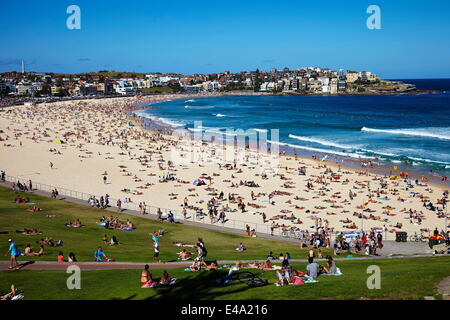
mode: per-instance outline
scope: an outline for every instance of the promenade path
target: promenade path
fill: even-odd
[[[142,269],[145,264],[149,265],[151,269],[166,269],[186,267],[192,264],[192,261],[158,263],[148,262],[150,263],[140,262],[92,262],[60,263],[53,261],[20,261],[23,258],[19,258],[19,269],[36,270],[66,270],[69,265],[77,265],[83,270],[103,270],[126,269]],[[357,257],[347,258],[334,258],[335,261],[352,261],[369,260],[392,259],[408,259],[420,257],[444,257],[449,255],[442,255],[425,254],[421,255],[391,256],[390,257],[380,256]],[[219,260],[217,264],[234,264],[238,261],[242,263],[250,263],[256,261],[260,263],[264,262],[266,260]],[[8,270],[9,261],[0,261],[0,271]],[[290,259],[289,263],[306,263],[307,259]],[[315,259],[316,262],[325,262],[325,259]],[[273,263],[281,263],[281,260],[274,260]],[[450,282],[446,285],[450,286]]]
[[[378,252],[380,256],[403,255],[417,255],[430,254],[431,251],[427,243],[419,242],[397,242],[389,240],[385,240],[383,249]],[[245,230],[241,230],[227,227],[217,224],[209,224],[186,220],[178,221],[178,222],[185,225],[193,226],[213,230],[231,233],[241,235],[245,235]],[[142,215],[137,211],[129,209],[123,209],[121,213],[141,218],[153,220],[157,220],[157,216],[153,214]],[[258,233],[258,237],[275,240],[297,243],[299,241],[294,238],[284,237],[276,235],[272,236],[264,233]],[[57,199],[80,205],[88,206],[87,201],[82,200],[68,196],[61,196]],[[50,198],[52,193],[34,189],[30,193]],[[13,183],[7,182],[0,182],[0,186],[11,188]],[[117,212],[117,208],[113,207],[109,207],[104,210],[112,212]]]

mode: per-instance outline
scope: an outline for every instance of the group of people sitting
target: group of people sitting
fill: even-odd
[[[130,230],[131,230],[135,228],[133,223],[129,220],[128,219],[126,223],[121,222],[118,217],[109,216],[105,217],[103,216],[100,220],[100,224],[105,226],[105,228],[110,229]]]
[[[119,242],[116,236],[114,235],[112,236],[110,240],[108,240],[108,236],[105,234],[102,240],[104,244],[113,245],[119,245]]]
[[[16,203],[30,203],[30,199],[28,197],[24,198],[18,195],[17,195],[14,200],[13,202]]]
[[[276,271],[278,281],[274,284],[278,286],[291,285],[302,285],[309,282],[314,282],[317,277],[323,274],[334,275],[340,275],[341,273],[335,262],[331,256],[326,257],[327,262],[326,265],[320,265],[314,261],[313,257],[308,257],[308,264],[306,268],[306,272],[298,270],[293,270],[287,259],[283,260],[281,270]]]
[[[152,274],[149,270],[149,265],[145,264],[144,269],[141,274],[141,288],[163,287],[164,287],[175,284],[176,280],[176,278],[171,278],[167,270],[164,270],[162,275],[159,281],[153,278]]]
[[[77,262],[77,260],[74,253],[72,252],[70,252],[66,261],[70,263]],[[63,252],[60,251],[57,257],[57,261],[60,263],[65,262],[65,260]]]
[[[41,256],[43,255],[45,250],[44,249],[44,245],[42,244],[41,243],[40,248],[38,252],[34,252],[32,247],[31,244],[27,244],[27,246],[25,248],[23,255],[26,256]]]

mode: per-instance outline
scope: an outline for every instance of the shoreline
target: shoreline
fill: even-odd
[[[396,162],[378,159],[377,156],[367,156],[361,155],[358,159],[349,155],[342,155],[331,152],[308,150],[308,147],[304,147],[282,142],[278,142],[280,152],[284,152],[288,156],[294,156],[297,154],[299,157],[306,158],[317,157],[322,158],[325,156],[328,158],[334,158],[334,160],[326,160],[325,163],[334,163],[345,167],[349,169],[363,171],[368,169],[370,173],[393,176],[398,175],[403,172],[408,173],[410,177],[420,180],[425,180],[440,186],[449,187],[449,183],[442,181],[442,177],[447,175],[445,169],[440,169],[432,166],[428,167],[422,165],[418,166],[414,166],[403,160],[395,160],[400,162]],[[153,125],[157,130],[162,129],[168,134],[179,128],[155,119],[157,117],[149,113],[150,117],[146,117],[134,112],[138,111],[151,109],[154,104],[168,101],[162,101],[160,102],[138,106],[136,109],[129,112],[142,120],[141,125],[145,130],[152,130]],[[218,94],[207,96],[194,96],[198,98],[233,96],[234,95],[223,95]],[[370,168],[362,166],[363,163],[372,166]],[[217,135],[224,139],[225,133]],[[430,170],[435,171],[437,175],[430,174]],[[146,121],[151,122],[150,126],[144,124]],[[189,131],[192,140],[193,133]],[[233,141],[236,145],[236,136]],[[398,169],[392,169],[395,165]],[[272,144],[268,142],[269,147]],[[338,152],[342,154],[347,152]],[[251,95],[243,95],[246,96],[253,96]],[[201,132],[206,135],[206,132]],[[300,153],[304,154],[301,157]],[[188,128],[183,129],[188,130]]]

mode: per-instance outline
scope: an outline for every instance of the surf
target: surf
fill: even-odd
[[[429,138],[433,138],[446,140],[450,140],[450,128],[441,128],[437,127],[423,128],[388,129],[378,129],[374,128],[362,127],[361,131],[365,132],[382,133],[386,134],[403,135],[422,137]],[[435,133],[438,132],[443,132],[441,133]]]

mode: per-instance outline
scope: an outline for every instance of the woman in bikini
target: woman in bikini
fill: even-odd
[[[142,288],[149,287],[153,286],[155,282],[154,282],[151,274],[149,271],[149,265],[145,264],[144,269],[141,274],[141,282]]]

